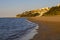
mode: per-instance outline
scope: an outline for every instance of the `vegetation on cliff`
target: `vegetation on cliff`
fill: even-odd
[[[39,13],[34,13],[31,11],[26,11],[21,14],[17,14],[16,17],[34,17],[40,15]]]
[[[54,6],[50,8],[48,7],[40,9],[33,10],[29,11],[26,11],[20,14],[17,14],[16,17],[30,17],[43,16],[49,16],[56,15],[60,15],[60,5],[56,6]]]
[[[40,16],[44,13],[48,11],[50,9],[47,7],[45,8],[39,9],[28,11],[26,11],[20,14],[17,14],[16,17],[33,17]]]
[[[60,15],[60,5],[58,6],[51,7],[49,11],[43,14],[43,16],[51,16],[56,15]]]

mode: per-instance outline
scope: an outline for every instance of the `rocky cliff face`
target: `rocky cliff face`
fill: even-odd
[[[30,10],[34,13],[39,13],[40,15],[38,16],[42,16],[45,12],[49,11],[50,8],[46,7],[44,8],[34,10]]]

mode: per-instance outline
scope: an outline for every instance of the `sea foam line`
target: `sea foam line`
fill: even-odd
[[[28,40],[33,38],[35,34],[36,35],[38,33],[36,29],[38,29],[39,26],[36,26],[31,32],[20,39],[17,40]]]

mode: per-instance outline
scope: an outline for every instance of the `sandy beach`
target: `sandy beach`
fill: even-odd
[[[38,24],[39,25],[38,34],[37,34],[33,37],[34,38],[30,40],[60,40],[60,15],[56,15],[58,16],[49,16],[43,17],[45,16],[41,17],[32,17],[27,19],[33,22]]]

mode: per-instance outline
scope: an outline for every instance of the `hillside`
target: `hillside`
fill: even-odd
[[[56,15],[60,15],[60,5],[56,6],[54,6],[50,8],[48,7],[43,8],[39,9],[32,10],[30,11],[26,11],[20,14],[17,14],[16,17],[30,17],[43,16],[49,16]]]
[[[16,17],[31,17],[42,16],[42,14],[48,11],[50,9],[47,7],[45,8],[37,9],[29,11],[26,11],[20,14],[17,14]]]
[[[49,11],[43,14],[43,16],[51,16],[56,15],[60,15],[60,5],[52,7],[51,7]]]

